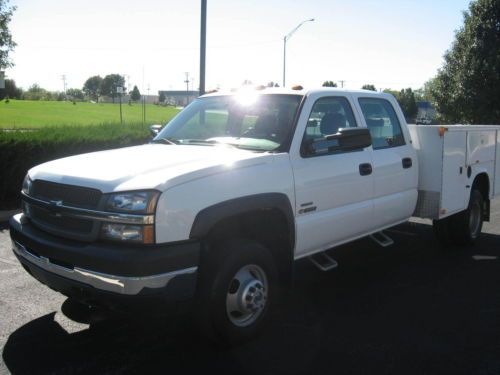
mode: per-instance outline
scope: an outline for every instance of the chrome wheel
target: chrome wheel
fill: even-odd
[[[476,238],[479,234],[480,229],[481,225],[481,217],[482,213],[481,206],[479,201],[474,201],[471,206],[470,208],[469,219],[469,227],[470,235],[472,238]]]
[[[268,291],[268,282],[267,277],[264,271],[260,266],[252,264],[253,265],[246,265],[239,270],[234,276],[230,282],[228,287],[226,299],[226,310],[229,320],[235,325],[239,327],[245,327],[250,325],[255,322],[265,309],[267,301]]]

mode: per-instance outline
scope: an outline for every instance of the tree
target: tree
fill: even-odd
[[[87,79],[85,83],[84,84],[83,89],[82,91],[90,98],[96,101],[98,101],[100,94],[101,96],[101,90],[100,92],[102,81],[104,80],[98,74],[97,76],[93,76]]]
[[[28,100],[50,100],[52,99],[52,95],[47,93],[47,91],[39,86],[39,85],[35,83],[35,84],[31,85],[28,90],[24,93],[23,99]]]
[[[125,84],[125,78],[118,74],[109,74],[104,77],[100,86],[101,95],[109,96],[109,97],[113,98],[113,103],[116,96],[118,95],[117,90],[119,87],[123,88]]]
[[[166,97],[165,92],[161,91],[160,92],[159,97],[159,101],[160,103],[164,103],[166,99]]]
[[[416,103],[415,96],[411,88],[402,89],[397,97],[399,103],[402,110],[404,114],[407,119],[413,119],[416,117],[418,110]]]
[[[322,85],[324,87],[337,87],[337,83],[336,83],[332,81],[324,81]]]
[[[398,102],[407,120],[412,120],[417,116],[418,108],[416,102],[415,92],[411,88],[407,88],[400,91],[397,91],[389,89],[384,89],[383,92],[390,94],[394,96]]]
[[[5,82],[5,88],[4,90],[0,90],[0,100],[3,100],[4,98],[17,99],[22,99],[23,94],[23,90],[22,89],[17,87],[15,81],[10,79],[6,79]]]
[[[450,49],[444,54],[444,63],[434,80],[430,82],[429,89],[437,105],[438,110],[446,122],[456,122],[476,124],[496,124],[500,123],[500,62],[500,2],[496,0],[475,0],[470,3],[468,11],[464,12],[464,25],[455,33],[455,40]]]
[[[8,26],[14,11],[16,10],[16,6],[8,7],[9,0],[0,0],[0,70],[10,67],[14,64],[12,62],[9,58],[9,53],[16,47],[16,43],[13,41],[12,36],[9,30]]]
[[[141,98],[141,94],[137,86],[135,84],[131,93],[131,100],[132,100],[136,102],[140,100]],[[162,102],[161,97],[160,95],[160,102]]]
[[[82,100],[84,99],[84,95],[83,91],[77,88],[71,88],[66,90],[66,94],[67,96],[72,98],[72,100]]]
[[[384,89],[383,92],[389,94],[393,95],[397,100],[399,96],[399,91],[394,90],[390,89]]]
[[[361,89],[365,90],[376,91],[377,91],[376,87],[372,84],[367,84],[363,85]]]

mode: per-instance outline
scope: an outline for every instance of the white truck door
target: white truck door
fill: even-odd
[[[315,152],[310,150],[310,142],[325,142],[325,136],[336,133],[339,128],[356,127],[360,125],[359,116],[353,109],[349,100],[350,95],[342,93],[330,95],[316,93],[309,95],[303,107],[296,131],[290,154],[295,181],[296,195],[296,220],[297,232],[296,257],[302,257],[364,235],[372,220],[372,203],[373,185],[371,147],[355,151],[347,152],[335,151],[328,148]]]
[[[374,211],[373,229],[379,229],[409,219],[414,211],[418,196],[418,162],[415,150],[412,146],[408,129],[402,113],[392,96],[384,96],[359,93],[354,95],[357,108],[362,116],[364,122],[369,129],[372,136],[373,160],[374,195],[373,199]]]

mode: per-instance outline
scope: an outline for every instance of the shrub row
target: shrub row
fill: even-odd
[[[150,138],[149,129],[141,124],[135,125],[104,124],[93,126],[69,126],[47,127],[31,131],[0,131],[0,210],[11,209],[19,207],[20,190],[24,176],[29,169],[44,162],[68,156],[89,152],[135,145],[146,143]]]

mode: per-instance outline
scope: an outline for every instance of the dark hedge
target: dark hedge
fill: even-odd
[[[147,143],[151,138],[148,126],[136,125],[104,124],[95,126],[69,126],[47,127],[35,130],[23,131],[0,131],[0,210],[11,209],[19,207],[19,194],[24,176],[29,169],[44,162],[68,156],[84,153]]]

